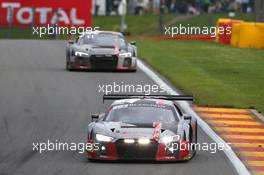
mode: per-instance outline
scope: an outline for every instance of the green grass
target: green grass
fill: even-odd
[[[158,21],[159,17],[158,15],[145,15],[143,16],[127,16],[126,18],[126,22],[128,27],[128,31],[131,35],[135,36],[142,35],[159,35]],[[10,29],[10,32],[8,27],[0,27],[0,38],[8,38],[8,33],[10,33],[10,38],[29,39],[49,39],[46,35],[42,38],[37,37],[39,36],[32,36],[33,29],[30,27],[14,27]],[[121,16],[101,16],[99,17],[93,17],[93,27],[100,27],[100,31],[101,30],[120,31]],[[175,16],[171,15],[165,15],[164,18],[164,22],[170,21]],[[61,39],[65,39],[66,37],[67,36],[63,35],[58,38]]]
[[[143,16],[126,16],[126,20],[128,28],[127,31],[133,36],[156,36],[161,34],[158,27],[159,15],[145,15]],[[170,26],[177,26],[180,24],[185,25],[189,24],[193,26],[210,26],[215,24],[218,18],[225,18],[228,16],[224,14],[218,14],[214,15],[211,15],[211,23],[208,15],[194,16],[190,18],[182,18],[178,15],[174,16],[175,15],[164,15],[163,20],[165,26],[170,22]],[[30,39],[48,39],[47,35],[41,38],[35,35],[32,35],[33,30],[29,27],[14,27],[10,29],[10,36],[7,35],[9,31],[8,27],[0,27],[0,38],[7,38]],[[101,30],[107,30],[120,31],[121,17],[117,16],[101,16],[99,17],[93,17],[93,27],[100,27]],[[250,21],[254,21],[255,18],[253,14],[238,14],[236,18],[245,20]],[[67,36],[60,35],[58,39],[63,39],[67,38]],[[174,20],[180,17],[182,20]]]
[[[135,36],[140,35],[157,35],[159,34],[159,30],[158,25],[159,16],[155,15],[147,15],[143,16],[127,16],[126,19],[127,27],[128,27],[127,31],[129,31],[131,35]],[[117,16],[104,16],[102,17],[94,17],[93,20],[93,26],[99,26],[101,30],[107,30],[120,31],[120,29],[121,17]],[[173,19],[175,17],[172,15],[167,15],[165,16],[164,17],[164,22],[167,22]]]
[[[204,41],[155,41],[157,42],[140,40],[138,44],[140,55],[145,61],[171,81],[174,85],[186,94],[193,94],[196,100],[195,104],[224,107],[254,108],[260,111],[264,112],[264,69],[264,50],[250,49],[240,49]]]
[[[127,16],[126,19],[128,30],[133,36],[144,35],[151,36],[160,35],[158,24],[159,16],[155,15],[146,15],[144,16]],[[177,20],[171,24],[169,25],[172,26],[179,26],[180,24],[185,25],[189,24],[192,26],[215,26],[216,23],[218,18],[229,18],[227,14],[220,14],[208,15],[204,14],[204,15],[195,16],[183,18],[181,20]],[[93,26],[99,26],[101,29],[106,30],[110,30],[119,31],[120,29],[120,25],[121,17],[117,16],[105,16],[103,17],[94,17],[93,22]],[[237,14],[236,18],[234,19],[239,19],[247,21],[254,21],[256,17],[252,14]],[[178,15],[165,15],[163,18],[163,22],[165,26],[172,21],[182,16]]]

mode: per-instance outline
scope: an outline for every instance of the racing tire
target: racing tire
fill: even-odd
[[[66,67],[65,65],[66,69],[66,70],[71,71],[75,70],[73,69],[71,64],[68,62],[66,62]]]
[[[134,73],[137,72],[137,69],[131,69],[133,70],[130,70],[128,71]]]

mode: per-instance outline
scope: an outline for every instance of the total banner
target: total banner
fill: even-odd
[[[68,27],[73,26],[77,27],[80,26],[87,27],[91,27],[92,15],[92,0],[0,0],[0,26],[39,26],[54,25],[56,24],[60,26],[66,26]]]

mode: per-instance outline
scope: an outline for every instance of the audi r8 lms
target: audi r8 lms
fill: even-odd
[[[128,43],[125,39],[122,33],[115,32],[101,31],[94,31],[92,32],[83,33],[76,41],[69,41],[66,50],[66,69],[71,70],[117,70],[136,71],[137,63],[136,64],[137,58],[137,48],[135,42]]]
[[[192,100],[192,96],[150,95],[104,95],[104,100],[115,100],[110,106],[106,113],[98,115],[92,115],[92,121],[88,126],[88,143],[96,145],[96,149],[87,150],[89,160],[144,160],[167,161],[178,161],[189,160],[194,156],[196,152],[191,145],[195,145],[197,142],[197,122],[195,118],[184,113],[183,111],[177,103],[178,100]]]

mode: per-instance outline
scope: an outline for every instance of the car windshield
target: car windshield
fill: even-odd
[[[118,105],[113,107],[109,112],[105,119],[105,121],[121,122],[128,123],[150,123],[157,122],[168,123],[178,121],[176,113],[173,107],[161,105],[145,104],[127,104],[123,105]]]
[[[120,47],[120,48],[125,47],[126,47],[126,42],[124,38],[118,35],[113,34],[109,33],[100,33],[102,34],[93,35],[88,34],[84,36],[83,36],[82,40],[83,38],[82,44],[93,44],[101,46],[114,46],[116,45]]]

